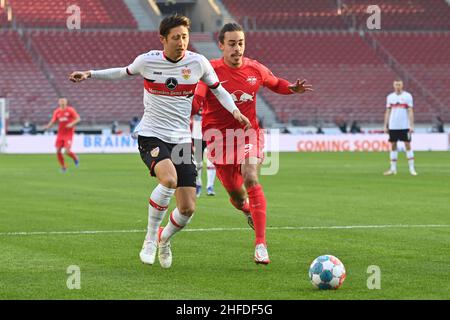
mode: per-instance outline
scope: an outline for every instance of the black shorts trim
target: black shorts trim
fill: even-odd
[[[389,141],[392,142],[402,141],[405,142],[410,142],[411,140],[411,135],[408,129],[403,129],[399,130],[389,130]]]
[[[155,177],[156,175],[154,169],[155,165],[159,162],[166,159],[170,159],[174,165],[177,173],[177,187],[195,187],[197,174],[196,167],[193,161],[192,148],[192,143],[176,144],[172,144],[165,142],[158,138],[154,137],[150,137],[138,136],[138,146],[141,158],[149,170],[151,175]]]

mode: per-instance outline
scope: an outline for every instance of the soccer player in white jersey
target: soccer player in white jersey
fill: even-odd
[[[193,114],[191,118],[192,134],[192,138],[194,149],[194,156],[197,172],[196,189],[196,193],[197,197],[200,197],[202,190],[203,185],[202,180],[202,174],[205,150],[206,150],[206,141],[203,140],[202,131],[202,114],[201,116],[202,109],[199,109],[197,113]],[[216,174],[216,170],[214,165],[208,158],[206,159],[207,165],[207,196],[215,196],[214,185]]]
[[[89,78],[106,80],[123,79],[135,75],[141,75],[144,79],[144,114],[138,133],[138,144],[141,157],[153,176],[160,182],[150,195],[149,204],[147,233],[139,256],[143,263],[153,265],[157,250],[160,264],[163,268],[169,268],[173,262],[169,239],[189,223],[195,210],[196,192],[196,168],[192,159],[192,147],[190,127],[190,117],[194,91],[199,80],[207,83],[225,108],[247,129],[251,126],[249,120],[239,112],[231,96],[221,85],[214,70],[208,60],[202,55],[188,51],[190,20],[186,17],[178,14],[164,18],[159,26],[160,40],[165,50],[153,50],[140,55],[127,67],[115,68],[103,70],[75,71],[70,76],[70,81],[79,82]],[[176,208],[171,212],[169,221],[165,228],[160,227],[173,194],[176,198]]]
[[[397,164],[398,154],[397,141],[403,141],[405,145],[406,153],[409,165],[410,175],[417,176],[414,165],[414,154],[411,145],[411,136],[414,130],[413,98],[411,94],[403,90],[403,82],[400,80],[395,80],[393,84],[395,91],[387,96],[387,102],[384,120],[384,129],[385,133],[389,133],[389,140],[391,144],[390,159],[390,169],[383,173],[386,175],[395,175],[397,172]]]

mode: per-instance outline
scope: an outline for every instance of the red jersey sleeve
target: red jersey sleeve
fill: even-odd
[[[55,122],[57,119],[57,115],[58,109],[55,109],[52,115],[51,122]]]
[[[76,110],[72,107],[70,107],[68,111],[69,111],[73,119],[79,118],[79,116]]]
[[[289,94],[293,94],[293,92],[287,87],[291,84],[286,80],[281,78],[276,77],[267,67],[259,63],[258,62],[257,66],[262,78],[262,85],[268,88],[276,93],[287,95]]]

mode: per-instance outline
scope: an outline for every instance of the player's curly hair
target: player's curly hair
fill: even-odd
[[[227,32],[240,31],[244,32],[244,30],[242,26],[239,24],[234,22],[232,23],[228,23],[223,26],[219,33],[218,39],[220,43],[224,44],[225,33]]]
[[[167,37],[170,32],[171,29],[180,26],[185,26],[190,31],[191,22],[189,18],[183,15],[175,14],[174,14],[164,18],[161,22],[159,28],[160,35],[164,37]]]

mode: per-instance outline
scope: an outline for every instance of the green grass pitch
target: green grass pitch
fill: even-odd
[[[195,218],[186,230],[177,234],[172,240],[174,259],[172,269],[162,269],[157,262],[152,266],[142,265],[138,255],[146,232],[148,197],[157,180],[150,178],[138,154],[120,155],[81,155],[81,166],[77,169],[70,163],[68,173],[59,173],[55,155],[0,155],[0,299],[450,299],[450,281],[448,276],[450,247],[450,152],[416,152],[417,177],[409,176],[404,152],[399,155],[399,174],[386,178],[381,174],[388,166],[388,153],[286,153],[280,155],[280,170],[278,175],[261,177],[268,202],[267,239],[272,263],[267,266],[255,265],[253,261],[253,234],[244,217],[230,205],[223,188],[216,182],[217,197],[201,196],[198,200]],[[308,268],[313,259],[322,254],[333,254],[341,259],[347,269],[347,278],[341,288],[335,291],[319,291],[314,289],[308,280]],[[373,264],[381,269],[381,290],[368,290],[367,285],[367,268]],[[66,285],[69,265],[78,265],[81,272],[81,289],[69,290]],[[377,228],[301,228],[331,226],[385,226]],[[86,234],[63,232],[78,231],[120,231]],[[286,230],[278,227],[295,227]]]

